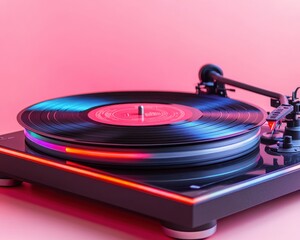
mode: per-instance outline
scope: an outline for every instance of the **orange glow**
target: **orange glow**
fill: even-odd
[[[268,121],[268,125],[271,130],[273,131],[275,128],[277,124],[277,122],[275,121]]]
[[[86,177],[95,179],[128,188],[143,192],[149,194],[169,199],[175,201],[190,205],[192,205],[195,203],[195,199],[177,194],[175,193],[152,187],[148,186],[138,183],[123,179],[103,173],[96,172],[89,170],[76,167],[59,163],[39,157],[1,147],[0,148],[0,153],[23,159],[29,161],[39,164],[69,172],[81,175]]]
[[[137,160],[146,159],[150,157],[150,155],[146,153],[134,153],[118,152],[100,151],[84,149],[74,148],[70,147],[66,147],[65,151],[68,153],[73,154],[86,156],[93,157],[107,158],[112,159],[110,158],[121,159],[126,159]]]

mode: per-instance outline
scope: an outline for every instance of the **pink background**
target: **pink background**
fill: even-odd
[[[80,93],[113,90],[166,90],[194,92],[199,66],[209,62],[220,65],[227,76],[251,84],[288,94],[300,83],[300,5],[298,0],[243,0],[201,0],[180,1],[176,0],[94,0],[54,0],[50,1],[30,0],[0,0],[0,76],[1,90],[0,99],[1,119],[0,134],[20,129],[15,119],[17,113],[23,108],[38,101],[60,96]],[[0,195],[2,210],[9,215],[10,222],[18,226],[19,232],[11,233],[14,239],[31,239],[37,233],[47,236],[47,231],[63,233],[71,239],[82,239],[78,233],[81,229],[83,234],[93,234],[108,233],[102,238],[123,239],[144,239],[147,234],[163,238],[155,221],[121,211],[121,221],[118,217],[119,212],[101,205],[111,225],[100,219],[94,226],[94,220],[78,218],[77,205],[64,211],[63,204],[56,207],[51,207],[55,202],[70,196],[54,193],[54,200],[48,205],[42,189],[35,190],[26,185],[21,192],[13,190],[1,190]],[[266,232],[265,239],[280,239],[289,233],[295,235],[297,230],[295,222],[299,222],[299,193],[279,200],[249,211],[228,219],[214,239],[232,239],[232,236],[240,236],[235,239],[257,239]],[[231,95],[239,99],[254,103],[268,109],[268,99],[240,91]],[[138,223],[142,230],[130,230]],[[4,234],[8,233],[12,230],[6,224]],[[127,223],[127,214],[134,224]],[[90,214],[88,208],[83,214]],[[46,202],[39,205],[35,201]],[[67,225],[67,229],[58,227]],[[36,220],[40,218],[47,222]],[[86,239],[95,239],[87,236]]]
[[[14,117],[23,108],[38,101],[60,96],[79,93],[114,90],[172,90],[193,92],[195,85],[198,81],[197,75],[200,66],[209,62],[220,65],[227,76],[251,84],[288,94],[300,83],[300,5],[297,0],[254,0],[243,1],[235,0],[218,1],[214,0],[191,0],[187,1],[171,0],[112,0],[108,1],[58,0],[47,1],[33,0],[1,0],[0,5],[0,79],[1,83],[0,106],[2,114],[0,132],[5,132],[20,129]],[[267,109],[268,100],[238,91],[234,96],[260,105]]]

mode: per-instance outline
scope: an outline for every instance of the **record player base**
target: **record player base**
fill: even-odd
[[[210,223],[202,225],[196,228],[184,228],[181,226],[173,225],[175,224],[162,223],[164,233],[168,236],[177,239],[187,239],[185,240],[192,239],[203,239],[207,238],[211,236],[216,232],[217,228],[217,222],[215,221],[210,222]]]
[[[3,176],[4,175],[0,175],[0,187],[13,187],[18,186],[22,184],[22,181],[17,180]]]
[[[216,221],[225,217],[282,196],[300,189],[299,181],[300,173],[300,153],[281,155],[273,155],[268,152],[267,146],[262,143],[260,147],[260,160],[254,168],[233,176],[229,179],[220,183],[211,182],[217,185],[203,190],[196,189],[181,191],[170,190],[154,185],[146,184],[135,179],[111,173],[107,170],[99,170],[79,164],[71,163],[45,155],[36,155],[26,151],[25,138],[23,131],[3,135],[0,147],[0,176],[3,180],[4,186],[15,185],[13,179],[26,183],[40,184],[98,201],[106,203],[152,217],[161,221],[166,234],[171,237],[179,239],[197,239],[209,237],[216,231]],[[194,193],[189,197],[188,192]],[[254,157],[255,163],[258,159]],[[262,134],[265,128],[262,127]]]
[[[203,239],[207,238],[211,236],[216,232],[217,228],[217,224],[216,220],[211,222],[203,225],[196,228],[188,228],[172,224],[173,223],[162,223],[163,230],[166,235],[172,238],[179,239],[184,239],[188,240],[193,239]],[[0,175],[0,187],[14,187],[19,186],[23,183],[21,181],[6,177],[7,176]]]

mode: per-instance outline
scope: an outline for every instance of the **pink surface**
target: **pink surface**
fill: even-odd
[[[42,239],[49,240],[57,239],[72,240],[80,240],[84,239],[89,240],[115,240],[119,239],[130,240],[141,240],[147,239],[164,240],[169,239],[163,233],[158,221],[114,207],[48,188],[28,184],[24,184],[23,186],[15,188],[0,188],[0,209],[2,217],[0,221],[1,227],[1,232],[0,239],[21,240],[38,240]],[[261,239],[268,240],[297,239],[299,235],[299,225],[300,191],[240,213],[231,216],[218,221],[218,228],[217,233],[209,240],[232,240],[241,239],[246,240]]]
[[[56,0],[50,1],[28,0],[1,0],[0,5],[0,80],[1,92],[0,96],[1,120],[0,134],[20,129],[15,119],[17,113],[23,108],[38,101],[70,94],[114,90],[165,90],[194,92],[199,66],[209,62],[220,65],[227,76],[251,84],[288,94],[300,83],[299,79],[300,75],[300,5],[297,0],[279,1],[280,0],[250,1],[230,0],[226,1],[206,0],[175,1],[167,0],[142,1],[138,0],[83,1],[77,0]],[[94,203],[45,189],[27,186],[20,189],[0,189],[0,206],[2,214],[8,216],[0,220],[2,228],[0,239],[47,239],[102,239],[143,239],[164,239],[157,222],[117,209]],[[299,193],[294,194],[220,221],[219,230],[213,239],[280,239],[284,236],[296,237],[298,230],[296,224],[299,220]],[[268,99],[240,91],[230,95],[256,104],[268,109]]]

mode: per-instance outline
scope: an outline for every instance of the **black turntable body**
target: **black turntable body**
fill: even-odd
[[[35,184],[41,184],[104,202],[143,214],[160,220],[167,235],[179,239],[199,239],[211,236],[216,230],[217,220],[235,213],[300,189],[300,103],[297,97],[297,90],[289,97],[224,78],[221,70],[213,65],[205,65],[200,71],[200,82],[196,88],[197,94],[168,92],[120,92],[88,94],[48,100],[31,106],[20,112],[18,120],[25,130],[0,136],[0,185],[5,186],[15,186],[24,181]],[[271,103],[275,110],[268,114],[258,107],[228,98],[226,91],[225,84],[245,89],[271,97]]]

